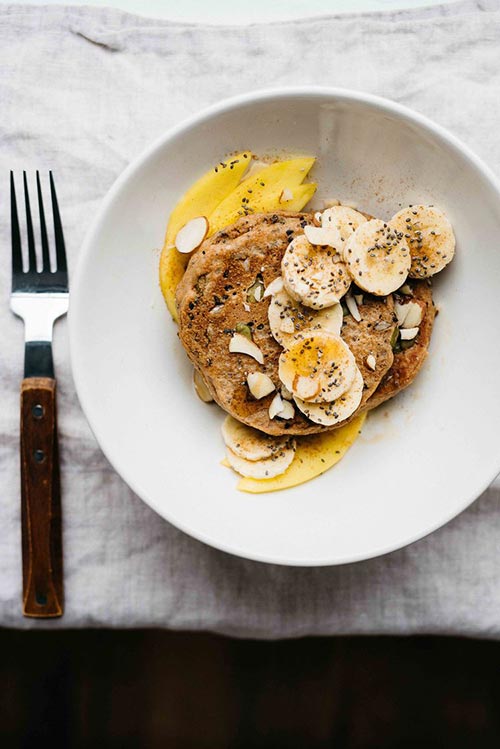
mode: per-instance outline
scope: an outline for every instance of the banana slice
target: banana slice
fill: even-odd
[[[346,242],[361,224],[367,221],[366,217],[358,211],[346,206],[338,205],[329,208],[325,210],[320,214],[322,227],[326,229],[334,227],[338,230],[342,242]]]
[[[222,434],[226,447],[237,456],[248,461],[256,461],[274,458],[286,448],[290,440],[288,436],[280,437],[267,435],[238,421],[231,416],[227,416],[222,426]]]
[[[368,292],[378,296],[386,296],[401,286],[407,278],[411,263],[410,251],[402,232],[378,219],[374,219],[361,224],[351,236],[344,247],[344,257],[350,275],[359,287]]]
[[[339,336],[342,325],[343,317],[341,304],[336,304],[331,307],[318,311],[314,311],[304,306],[291,297],[284,289],[283,290],[272,296],[268,309],[268,318],[272,334],[276,341],[285,348],[292,343],[295,335],[305,330],[323,330]]]
[[[332,426],[343,421],[353,414],[359,406],[362,398],[364,384],[360,370],[356,366],[356,371],[354,380],[349,390],[332,403],[315,403],[307,402],[295,396],[294,400],[298,408],[313,422],[321,425]]]
[[[229,463],[236,472],[245,477],[257,479],[269,479],[284,473],[293,461],[295,454],[295,443],[289,440],[289,446],[282,449],[270,458],[254,461],[247,460],[234,453],[230,448],[226,448],[226,456]]]
[[[284,287],[293,298],[306,306],[316,309],[322,309],[337,303],[349,288],[351,281],[346,266],[337,252],[329,246],[312,245],[304,235],[298,235],[288,246],[282,260],[282,271]]]
[[[357,369],[354,356],[345,342],[338,336],[322,331],[316,332],[307,331],[297,336],[291,345],[279,357],[279,376],[284,385],[297,397],[312,402],[334,401],[350,388]]]
[[[411,262],[410,277],[417,278],[427,278],[439,272],[453,259],[455,251],[455,238],[451,224],[443,212],[432,206],[416,205],[401,210],[390,221],[397,231],[403,233],[404,237],[410,248]]]

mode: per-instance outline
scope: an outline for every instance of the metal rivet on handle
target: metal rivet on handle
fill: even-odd
[[[41,463],[43,462],[45,458],[45,454],[43,450],[39,449],[38,449],[34,451],[34,458],[37,463]]]
[[[44,409],[42,405],[40,404],[36,404],[32,409],[32,413],[33,417],[37,419],[41,419],[44,415]]]

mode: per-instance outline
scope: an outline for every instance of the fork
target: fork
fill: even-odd
[[[49,171],[50,191],[53,217],[55,253],[55,270],[51,269],[50,250],[39,171],[36,180],[40,229],[41,269],[37,269],[36,248],[26,172],[22,172],[26,218],[27,251],[28,265],[23,271],[22,246],[17,206],[14,173],[10,174],[12,250],[12,290],[10,300],[11,310],[24,321],[25,331],[24,377],[21,387],[20,453],[21,461],[21,506],[23,577],[23,614],[28,617],[57,617],[63,615],[63,587],[60,479],[56,411],[56,385],[52,354],[53,323],[68,310],[68,277],[64,239],[53,176]]]

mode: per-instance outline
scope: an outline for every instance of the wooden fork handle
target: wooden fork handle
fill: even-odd
[[[23,380],[21,388],[21,488],[22,522],[23,588],[23,614],[28,617],[44,618],[61,616],[63,612],[63,591],[60,480],[56,412],[56,382],[53,378],[30,377]]]

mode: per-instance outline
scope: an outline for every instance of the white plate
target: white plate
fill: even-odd
[[[159,514],[191,535],[218,548],[252,559],[291,565],[330,565],[365,559],[399,548],[443,525],[476,498],[500,471],[500,443],[496,437],[500,416],[500,348],[498,344],[500,311],[500,198],[498,185],[489,170],[454,137],[418,114],[383,99],[342,90],[309,88],[262,92],[227,101],[200,114],[165,135],[127,169],[111,189],[84,244],[71,292],[70,333],[74,377],[82,406],[105,455],[133,490]],[[321,195],[356,201],[368,213],[390,217],[403,203],[434,203],[446,210],[458,238],[457,257],[435,283],[435,299],[440,309],[427,362],[413,387],[369,417],[363,435],[337,467],[309,483],[287,491],[254,496],[235,491],[236,475],[219,464],[224,452],[219,427],[223,412],[202,403],[192,392],[190,367],[162,299],[157,280],[158,258],[168,214],[181,194],[197,177],[228,152],[247,147],[256,152],[304,152],[319,157],[315,173]]]

